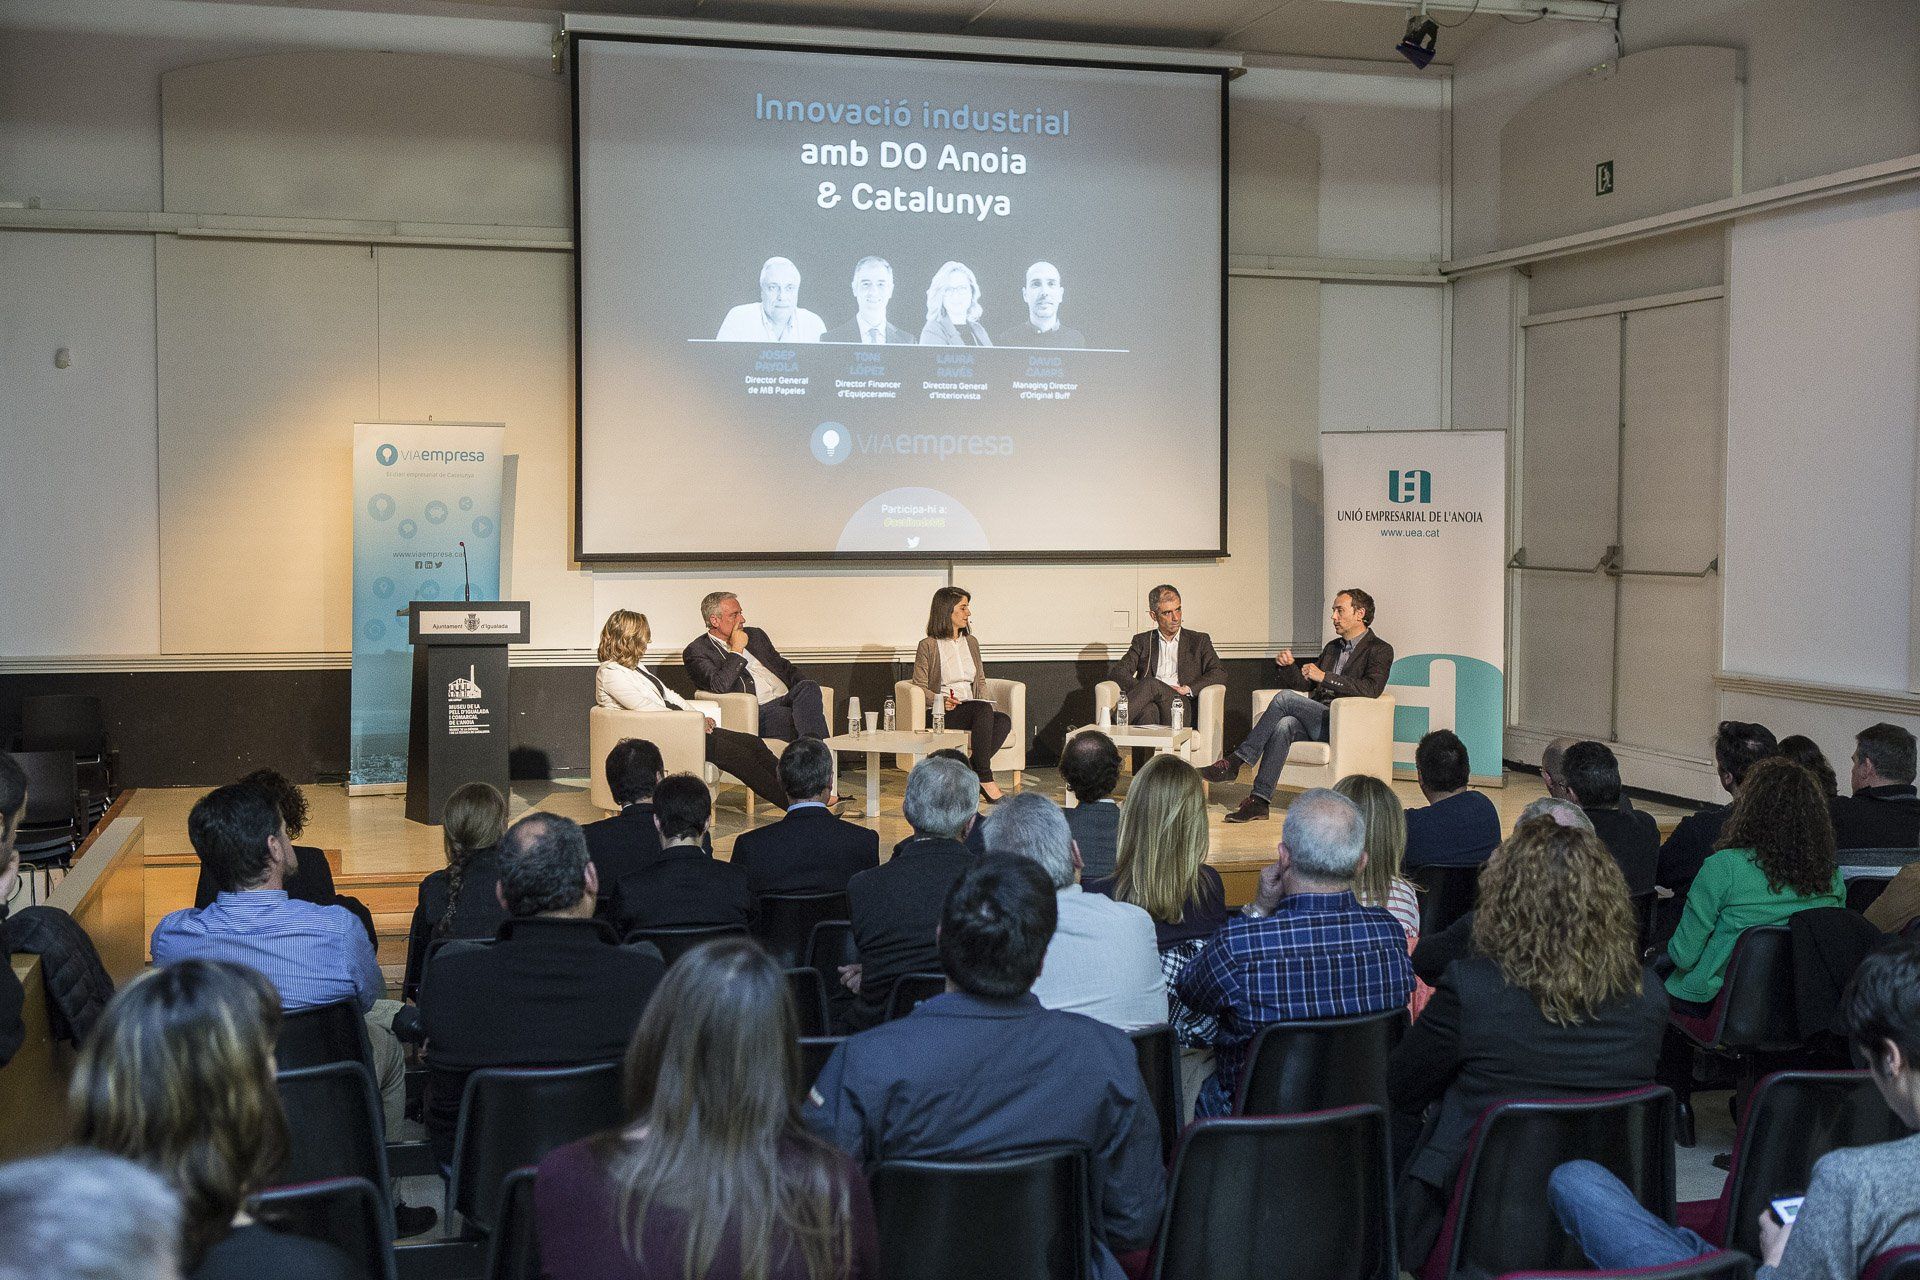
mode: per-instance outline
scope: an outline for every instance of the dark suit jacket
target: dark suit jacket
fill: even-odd
[[[1713,806],[1683,817],[1661,846],[1657,863],[1657,883],[1674,891],[1676,898],[1684,900],[1688,889],[1705,861],[1712,853],[1730,810],[1730,806]]]
[[[908,973],[941,971],[935,935],[947,893],[974,860],[974,853],[959,841],[933,836],[913,836],[897,845],[887,863],[854,876],[848,886],[852,929],[862,971],[861,992],[848,1014],[856,1028],[872,1027],[882,1020],[895,980]]]
[[[492,939],[507,916],[497,896],[499,857],[497,846],[470,852],[463,870],[459,896],[446,937],[453,939]],[[431,873],[421,882],[417,904],[410,923],[402,999],[416,1000],[428,949],[435,939],[434,931],[447,912],[451,874],[449,868]]]
[[[1549,1022],[1527,992],[1506,983],[1493,960],[1472,953],[1454,961],[1441,976],[1433,997],[1388,1060],[1388,1094],[1397,1113],[1417,1117],[1430,1103],[1439,1102],[1405,1174],[1443,1192],[1451,1187],[1476,1122],[1487,1107],[1508,1098],[1565,1096],[1633,1089],[1652,1082],[1669,1006],[1661,980],[1644,970],[1639,991],[1605,1006],[1587,1021],[1564,1026]]]
[[[751,925],[754,918],[753,893],[745,872],[691,845],[666,847],[650,864],[618,880],[613,889],[610,916],[622,938],[636,929],[687,926]]]
[[[1913,785],[1891,785],[1865,788],[1837,801],[1833,807],[1837,849],[1895,848],[1914,849],[1920,842],[1920,799]]]
[[[620,880],[647,867],[661,855],[661,845],[651,799],[630,804],[617,815],[584,825],[583,829],[600,888],[596,916],[611,920],[613,890]],[[711,850],[710,837],[703,837],[703,843]]]
[[[746,875],[754,895],[844,892],[852,875],[878,866],[878,833],[838,817],[823,807],[809,805],[791,809],[779,822],[740,834],[733,848],[730,864]]]
[[[819,340],[823,343],[842,343],[868,345],[860,326],[858,313],[846,322],[825,331]],[[884,344],[897,344],[918,345],[918,337],[888,321],[885,326]]]
[[[1301,672],[1298,660],[1291,666],[1276,667],[1279,687],[1307,693],[1316,701],[1329,702],[1338,697],[1355,696],[1376,698],[1381,696],[1387,684],[1394,657],[1394,648],[1369,628],[1357,641],[1345,667],[1338,676],[1331,673],[1339,656],[1342,642],[1337,636],[1324,647],[1316,663],[1327,676],[1318,683],[1309,682]]]
[[[1660,836],[1653,816],[1641,810],[1623,810],[1616,806],[1584,808],[1602,842],[1621,867],[1627,881],[1629,894],[1636,897],[1654,891],[1660,848]]]
[[[1073,838],[1080,852],[1083,864],[1082,881],[1113,876],[1117,853],[1117,835],[1121,811],[1120,805],[1103,800],[1087,804],[1081,804],[1064,811]]]
[[[436,1155],[444,1162],[451,1160],[453,1135],[466,1076],[476,1069],[492,1066],[563,1066],[621,1059],[646,1003],[666,970],[659,952],[651,946],[619,946],[613,933],[600,921],[535,917],[507,920],[492,944],[459,943],[440,948],[427,966],[419,1003],[428,1071],[425,1124]]]
[[[1179,635],[1176,667],[1179,684],[1187,685],[1196,693],[1205,686],[1226,683],[1226,675],[1208,634],[1183,627]],[[1158,628],[1134,635],[1126,654],[1110,666],[1107,676],[1128,691],[1154,677],[1159,655]]]
[[[698,691],[718,693],[751,692],[745,656],[730,651],[704,632],[683,649],[684,664]],[[747,651],[790,688],[805,678],[798,668],[779,654],[764,631],[755,627],[747,627]]]

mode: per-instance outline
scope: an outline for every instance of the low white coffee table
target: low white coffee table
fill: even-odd
[[[879,815],[879,782],[882,756],[892,754],[909,756],[916,760],[939,749],[950,747],[965,750],[970,740],[968,732],[956,729],[937,732],[930,730],[878,730],[838,735],[824,740],[829,749],[837,752],[865,752],[867,781],[865,815],[871,817]]]
[[[1137,725],[1117,726],[1096,724],[1076,727],[1066,735],[1068,741],[1077,734],[1090,731],[1098,731],[1105,734],[1120,748],[1142,747],[1151,749],[1157,754],[1172,754],[1194,765],[1193,754],[1199,744],[1195,729],[1186,726],[1177,731],[1162,725]],[[1067,807],[1073,807],[1074,798],[1070,790],[1065,793]]]

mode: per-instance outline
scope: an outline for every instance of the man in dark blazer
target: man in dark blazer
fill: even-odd
[[[1672,908],[1662,912],[1663,929],[1657,931],[1662,939],[1670,934],[1694,877],[1714,850],[1731,805],[1709,806],[1682,819],[1661,846],[1657,864],[1657,884],[1673,891]],[[1761,723],[1722,721],[1717,729],[1714,747],[1720,785],[1730,795],[1736,792],[1752,764],[1779,753],[1776,736]]]
[[[1852,796],[1833,805],[1837,849],[1914,849],[1920,842],[1920,792],[1916,792],[1916,742],[1913,733],[1891,723],[1878,723],[1857,734],[1851,777]]]
[[[730,864],[744,873],[756,897],[766,894],[844,893],[853,874],[878,866],[878,832],[837,817],[828,807],[834,800],[834,765],[831,751],[817,740],[801,739],[788,744],[779,761],[780,780],[791,801],[785,816],[778,822],[742,833],[735,841]]]
[[[717,693],[753,693],[759,701],[759,736],[786,741],[802,738],[825,739],[829,734],[820,687],[777,651],[763,630],[746,626],[739,600],[732,592],[716,591],[703,598],[700,610],[709,630],[683,649],[683,661],[698,691]]]
[[[517,822],[503,838],[498,893],[509,915],[493,943],[456,941],[440,948],[426,967],[419,1003],[428,1070],[425,1124],[432,1149],[443,1164],[450,1162],[461,1097],[468,1074],[483,1067],[548,1067],[619,1061],[647,1002],[666,970],[660,952],[648,945],[624,947],[606,923],[593,919],[598,880],[579,827],[567,818],[536,811]]]
[[[662,846],[659,855],[638,870],[625,876],[611,889],[610,917],[622,938],[639,928],[750,926],[754,918],[753,892],[743,870],[715,858],[704,844],[711,813],[711,793],[703,781],[689,774],[672,774],[655,789],[653,806]]]
[[[1375,604],[1370,594],[1356,587],[1338,591],[1330,608],[1336,636],[1324,649],[1316,662],[1297,664],[1290,648],[1275,657],[1282,691],[1271,702],[1241,746],[1201,771],[1209,782],[1233,781],[1243,765],[1258,765],[1250,794],[1225,820],[1233,823],[1267,819],[1271,798],[1292,746],[1297,741],[1328,741],[1330,730],[1329,704],[1337,697],[1381,697],[1393,664],[1393,647],[1371,631]]]
[[[661,843],[654,817],[653,794],[664,772],[663,759],[656,745],[644,739],[622,739],[608,754],[605,771],[610,792],[621,809],[617,815],[584,825],[583,831],[601,889],[597,914],[600,918],[611,919],[612,889],[620,880],[651,864],[661,854]],[[711,852],[710,839],[704,845]]]
[[[1627,882],[1629,894],[1637,898],[1655,891],[1660,839],[1653,815],[1640,810],[1622,808],[1620,802],[1622,787],[1617,757],[1604,743],[1583,740],[1566,749],[1558,770],[1573,798],[1590,820],[1597,835],[1620,866]]]
[[[887,317],[887,310],[894,288],[893,270],[888,260],[875,256],[866,256],[855,265],[851,288],[856,301],[857,312],[844,323],[827,330],[822,335],[820,342],[869,345],[900,344],[916,345],[919,336],[893,325]]]
[[[917,766],[909,776],[903,808],[915,834],[895,847],[888,862],[853,877],[848,886],[852,928],[859,962],[841,976],[857,998],[847,1010],[847,1020],[858,1030],[883,1022],[895,981],[907,974],[940,971],[936,937],[943,902],[949,890],[976,858],[962,841],[978,810],[978,781],[970,767],[947,758],[930,757]]]
[[[1118,683],[1127,702],[1129,723],[1169,725],[1171,702],[1176,695],[1186,700],[1187,727],[1192,727],[1197,717],[1197,698],[1202,687],[1226,684],[1226,675],[1208,635],[1183,628],[1181,598],[1174,586],[1162,583],[1148,593],[1149,612],[1157,626],[1134,636],[1126,654],[1109,667],[1108,678]]]

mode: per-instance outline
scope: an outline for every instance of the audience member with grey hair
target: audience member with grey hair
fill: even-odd
[[[127,1158],[79,1148],[0,1167],[0,1280],[178,1280],[182,1213],[177,1197],[161,1178]]]
[[[977,778],[963,765],[949,758],[929,758],[916,767],[909,776],[902,811],[916,835],[961,839],[978,813],[979,788]]]
[[[1365,862],[1365,826],[1358,807],[1338,792],[1314,788],[1296,798],[1286,812],[1276,861],[1262,871],[1256,900],[1228,922],[1176,979],[1175,992],[1193,1010],[1216,1018],[1215,1071],[1201,1088],[1196,1111],[1199,1116],[1223,1116],[1232,1110],[1250,1045],[1262,1026],[1276,1022],[1355,1016],[1400,1008],[1409,1001],[1414,981],[1403,928],[1386,909],[1361,905],[1353,892],[1353,878]]]
[[[1546,786],[1549,797],[1568,800],[1573,797],[1565,777],[1564,761],[1567,751],[1580,740],[1569,736],[1561,736],[1550,741],[1542,751],[1540,766],[1541,777]]]
[[[985,841],[988,854],[1023,857],[1037,864],[1055,888],[1059,920],[1032,992],[1046,1008],[1083,1014],[1127,1031],[1168,1021],[1168,1007],[1153,920],[1142,908],[1098,894],[1086,894],[1077,880],[1081,859],[1064,814],[1052,800],[1035,792],[1026,792],[1007,798],[985,822]]]
[[[1537,817],[1546,817],[1561,826],[1590,831],[1594,830],[1592,821],[1576,802],[1549,794],[1535,799],[1524,808],[1516,821],[1515,826]]]

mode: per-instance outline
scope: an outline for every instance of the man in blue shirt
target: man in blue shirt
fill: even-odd
[[[1353,893],[1353,881],[1365,862],[1365,824],[1360,811],[1346,796],[1318,787],[1299,795],[1286,810],[1276,863],[1262,870],[1257,900],[1227,922],[1175,981],[1178,996],[1193,1010],[1216,1018],[1215,1069],[1199,1091],[1195,1112],[1202,1117],[1230,1114],[1249,1048],[1261,1028],[1269,1023],[1367,1015],[1406,1005],[1414,984],[1405,930],[1386,909],[1362,906]]]
[[[1417,745],[1415,763],[1419,785],[1428,805],[1406,810],[1407,839],[1403,865],[1410,870],[1425,866],[1477,866],[1485,862],[1502,840],[1498,811],[1490,799],[1469,787],[1468,751],[1455,733],[1442,729],[1426,734]]]
[[[1158,1226],[1165,1190],[1156,1116],[1126,1034],[1079,1014],[1045,1010],[1031,993],[1058,918],[1054,886],[1036,864],[1024,858],[991,855],[971,865],[945,898],[937,943],[949,990],[901,1018],[849,1038],[828,1058],[804,1110],[809,1127],[866,1167],[891,1159],[994,1160],[1060,1144],[1085,1147],[1095,1204],[1093,1273],[1097,1280],[1121,1280],[1124,1273],[1115,1255],[1146,1249]]]

